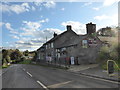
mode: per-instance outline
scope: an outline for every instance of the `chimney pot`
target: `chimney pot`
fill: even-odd
[[[92,24],[92,22],[91,22],[87,24],[86,23],[87,34],[97,33],[96,32],[96,24]]]
[[[72,26],[71,25],[67,25],[67,30],[72,30]]]
[[[57,35],[54,31],[54,37],[58,36]]]

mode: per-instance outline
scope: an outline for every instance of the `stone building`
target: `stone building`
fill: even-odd
[[[100,40],[96,35],[96,24],[89,23],[87,24],[86,25],[87,34],[83,35],[79,35],[77,34],[73,31],[71,26],[69,25],[65,26],[67,27],[67,30],[64,32],[58,35],[55,33],[54,32],[53,38],[48,41],[47,42],[43,44],[44,45],[37,50],[38,54],[37,52],[38,61],[46,61],[48,60],[52,62],[61,61],[61,63],[65,63],[66,60],[68,64],[69,63],[71,62],[68,62],[72,59],[74,60],[74,64],[85,64],[96,63],[96,59],[99,52],[99,50],[102,44],[102,40],[101,42]]]

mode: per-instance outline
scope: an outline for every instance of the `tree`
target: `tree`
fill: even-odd
[[[113,31],[111,27],[105,27],[107,28],[102,28],[97,31],[97,35],[100,36],[109,36],[110,37],[115,36],[115,31]]]
[[[12,60],[20,61],[21,57],[23,56],[21,52],[17,49],[11,53],[10,56]]]
[[[30,55],[29,54],[29,51],[27,50],[22,53],[26,56]]]
[[[37,53],[38,52],[34,51],[34,55],[32,61],[36,61],[37,57]]]
[[[9,63],[10,61],[10,57],[9,56],[10,54],[9,50],[3,49],[2,52],[2,66],[4,62],[5,63]]]

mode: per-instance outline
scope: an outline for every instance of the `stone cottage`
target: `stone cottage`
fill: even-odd
[[[100,48],[102,44],[102,40],[101,42],[100,40],[96,35],[96,24],[89,23],[87,24],[86,25],[87,34],[83,35],[79,35],[77,34],[73,31],[71,26],[69,25],[65,26],[67,27],[67,30],[64,32],[58,35],[55,33],[54,32],[53,38],[48,41],[41,46],[37,51],[37,56],[38,61],[48,61],[48,60],[52,62],[61,61],[61,63],[65,63],[66,60],[67,62],[67,63],[72,64],[85,64],[96,63],[96,59],[99,52]],[[69,62],[70,60],[74,60],[74,62],[72,63]]]

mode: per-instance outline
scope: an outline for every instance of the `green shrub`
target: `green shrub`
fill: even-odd
[[[20,64],[30,64],[31,62],[31,60],[24,60],[21,62],[18,63]]]
[[[109,48],[106,46],[102,46],[104,47],[101,47],[99,54],[98,59],[100,62],[103,61],[105,61],[109,59],[110,57],[109,52]]]

